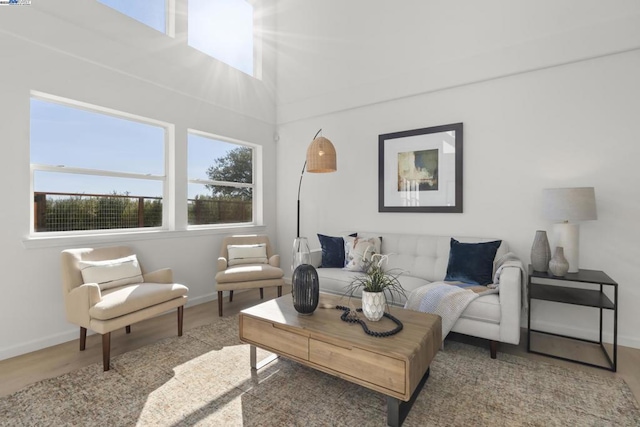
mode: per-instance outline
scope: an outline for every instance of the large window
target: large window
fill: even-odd
[[[236,141],[232,141],[190,130],[188,137],[188,225],[222,224],[237,223],[254,223],[255,211],[255,181],[254,177],[255,149],[251,146]]]
[[[159,31],[163,33],[167,33],[167,0],[99,0],[97,1],[116,10],[123,14],[128,16]]]
[[[163,205],[165,182],[165,153],[167,128],[165,124],[97,107],[34,93],[31,99],[30,136],[33,207],[33,232],[65,232],[86,230],[126,229],[135,228],[158,227],[163,226]]]
[[[188,44],[193,47],[225,63],[250,75],[254,76],[254,27],[253,6],[245,0],[188,0]]]

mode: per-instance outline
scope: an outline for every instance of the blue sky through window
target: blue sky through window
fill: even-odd
[[[188,0],[188,44],[193,47],[221,61],[250,75],[254,73],[253,12],[253,6],[245,0]]]
[[[166,128],[148,124],[32,98],[31,103],[30,141],[31,163],[121,172],[160,175],[165,175],[164,146]],[[69,192],[107,194],[114,192],[139,195],[162,196],[162,183],[142,180],[48,172],[37,172],[34,181],[34,191]]]
[[[31,103],[31,163],[55,165],[135,173],[164,174],[164,137],[165,129],[161,127],[46,101],[32,98]]]
[[[164,147],[165,127],[158,126],[64,105],[31,97],[30,147],[31,151],[31,163],[55,166],[60,166],[144,174],[165,175]],[[126,193],[138,196],[162,196],[162,182],[148,180],[36,171],[34,178],[34,191],[97,194]],[[200,135],[188,133],[188,179],[209,179],[206,171],[215,161],[240,145]],[[189,198],[199,194],[211,194],[203,185],[189,184]]]
[[[116,10],[163,33],[166,33],[166,18],[167,14],[166,7],[166,0],[99,0],[97,1]]]
[[[188,138],[188,179],[210,179],[206,172],[209,167],[215,164],[216,159],[224,156],[230,151],[239,147],[240,145],[227,142],[212,138],[189,133]]]
[[[207,173],[208,168],[215,165],[215,160],[225,156],[228,152],[241,146],[237,144],[195,134],[189,132],[188,137],[188,179],[210,179]],[[188,197],[193,198],[197,195],[211,195],[211,191],[207,189],[203,184],[196,184],[190,183],[188,190]]]

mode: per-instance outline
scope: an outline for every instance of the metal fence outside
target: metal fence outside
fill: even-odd
[[[219,199],[198,198],[188,200],[188,221],[189,225],[217,224],[232,223],[243,223],[252,221],[252,201],[239,200]]]
[[[162,226],[162,197],[107,194],[95,194],[48,192],[34,192],[34,231],[39,232],[48,232],[155,227]],[[252,201],[210,199],[206,198],[188,199],[188,221],[190,225],[233,223],[252,222]]]

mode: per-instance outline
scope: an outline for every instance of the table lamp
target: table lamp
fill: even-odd
[[[577,273],[579,269],[579,224],[570,221],[576,221],[597,220],[595,197],[594,187],[578,187],[576,188],[559,188],[543,189],[543,215],[545,219],[562,222],[554,225],[554,230],[556,245],[564,248],[564,254],[569,264],[569,273]]]

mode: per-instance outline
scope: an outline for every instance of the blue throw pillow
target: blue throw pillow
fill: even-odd
[[[344,239],[341,237],[335,237],[317,234],[322,250],[322,258],[321,267],[326,268],[343,268],[345,264],[345,260]],[[355,233],[349,236],[356,237],[358,233]]]
[[[487,285],[493,283],[493,263],[497,250],[501,244],[501,240],[478,243],[462,243],[452,238],[450,244],[450,250],[449,259],[445,281],[459,281],[467,284],[480,285]]]

